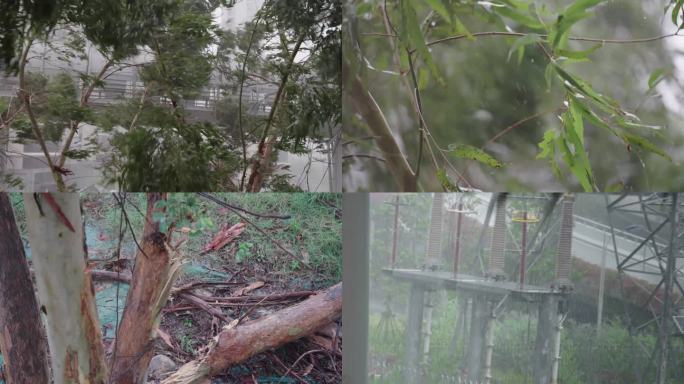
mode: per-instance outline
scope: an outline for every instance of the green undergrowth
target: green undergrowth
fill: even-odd
[[[603,324],[600,335],[596,335],[595,324],[580,323],[569,319],[564,322],[561,345],[561,360],[559,370],[559,382],[564,384],[599,383],[614,384],[639,381],[634,368],[645,363],[638,351],[652,351],[656,340],[655,334],[651,332],[630,336],[628,328],[617,320]],[[533,382],[532,369],[535,360],[536,307],[531,305],[528,310],[521,308],[504,312],[495,322],[494,347],[492,361],[492,383],[525,384]],[[433,323],[426,383],[459,383],[458,379],[463,373],[462,368],[467,360],[467,349],[462,336],[454,343],[454,337],[459,309],[455,297],[439,300],[433,314]],[[370,383],[404,383],[405,320],[406,313],[394,313],[394,332],[389,332],[379,326],[384,317],[379,313],[371,313],[369,321]],[[668,383],[673,384],[684,377],[684,368],[675,362],[684,361],[684,344],[681,339],[674,339],[671,346]],[[647,377],[655,377],[655,370],[644,367],[643,374]]]

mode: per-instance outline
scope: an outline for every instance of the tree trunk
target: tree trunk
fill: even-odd
[[[35,271],[38,295],[45,318],[53,377],[56,384],[75,383],[104,384],[107,375],[100,329],[90,277],[84,272],[86,268],[86,254],[79,199],[78,193],[42,194],[24,194],[24,199],[29,237]]]
[[[152,220],[156,202],[166,199],[163,194],[157,193],[148,193],[146,219],[141,247],[136,256],[136,261],[124,311],[117,335],[114,353],[111,364],[112,374],[111,383],[145,383],[148,366],[154,351],[153,345],[156,335],[155,331],[159,323],[161,310],[167,302],[171,288],[179,270],[180,262],[174,249],[169,246],[167,236],[159,231],[159,223]]]
[[[15,222],[9,197],[7,193],[0,193],[0,253],[0,351],[4,359],[4,376],[6,384],[36,384],[49,383],[49,376],[47,355],[44,332],[29,270],[28,264],[19,232]]]
[[[216,341],[211,345],[207,354],[202,358],[190,362],[184,365],[175,373],[162,382],[165,384],[198,384],[208,382],[210,377],[220,374],[233,365],[243,362],[257,354],[293,341],[310,334],[330,323],[341,315],[342,307],[342,282],[330,288],[317,294],[302,302],[274,313],[263,318],[233,327],[228,326],[218,335]]]
[[[280,84],[278,89],[262,135],[258,147],[257,155],[252,164],[252,170],[249,179],[247,188],[249,192],[259,192],[262,187],[265,175],[269,170],[268,168],[271,161],[270,157],[277,139],[275,135],[269,135],[269,131],[274,122],[277,110],[282,100],[288,80],[295,62],[296,55],[298,54],[305,39],[306,35],[302,34],[298,39],[290,54],[287,66],[282,76]],[[287,43],[284,48],[287,49]]]

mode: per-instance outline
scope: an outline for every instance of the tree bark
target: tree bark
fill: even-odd
[[[378,149],[382,154],[389,172],[393,177],[400,192],[416,192],[417,188],[415,174],[396,140],[388,123],[382,111],[359,75],[352,72],[347,61],[343,61],[343,81],[347,88],[345,95],[351,106],[350,110],[359,114],[366,123],[377,144]]]
[[[33,194],[24,194],[24,201],[30,244],[32,251],[38,295],[44,315],[50,352],[52,371],[55,384],[72,383],[104,384],[107,376],[101,333],[95,303],[94,294],[89,274],[85,273],[86,267],[86,254],[79,199],[78,193],[67,193],[53,194],[49,193]]]
[[[330,323],[339,317],[342,311],[342,282],[315,295],[300,303],[284,309],[263,318],[233,327],[228,326],[217,336],[216,340],[210,347],[208,352],[204,357],[190,362],[184,365],[175,373],[161,383],[165,384],[198,384],[208,382],[210,377],[217,375],[234,365],[245,361],[251,357],[268,349],[275,348],[310,334]]]
[[[156,329],[159,323],[161,310],[167,302],[173,283],[178,274],[180,263],[175,251],[168,244],[167,235],[159,231],[159,223],[154,221],[155,204],[166,197],[160,193],[149,193],[147,201],[147,208],[142,247],[136,255],[136,261],[123,315],[117,334],[116,342],[111,364],[112,374],[111,383],[145,383],[148,366],[154,352],[153,343],[156,336]]]
[[[4,376],[6,384],[36,384],[49,383],[49,375],[47,353],[45,346],[45,335],[21,238],[14,217],[9,197],[7,193],[0,193],[0,253],[0,351],[4,359]]]

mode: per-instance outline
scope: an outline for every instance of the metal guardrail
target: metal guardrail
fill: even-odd
[[[91,104],[97,106],[103,106],[117,104],[132,99],[139,98],[144,90],[143,84],[135,73],[119,73],[111,76],[104,80],[104,86],[95,88],[90,97]],[[187,110],[196,111],[215,111],[218,100],[228,98],[237,100],[237,96],[222,94],[220,83],[212,82],[209,86],[201,90],[195,98],[182,101],[182,107]],[[254,96],[246,91],[243,99],[248,113],[255,116],[264,116],[269,113],[273,95]],[[14,77],[0,77],[0,96],[7,97],[15,96],[18,89],[18,79]],[[170,100],[158,96],[150,98],[157,104],[171,104]],[[70,74],[76,86],[80,88],[82,84],[80,77]],[[44,71],[47,76],[53,76],[64,72],[60,70],[52,70]],[[28,68],[40,72],[40,68]]]
[[[578,215],[572,215],[575,221],[587,226],[595,228],[602,231],[610,234],[611,230],[610,226],[604,224]],[[633,242],[640,243],[644,241],[646,237],[639,236],[629,232],[615,228],[614,231],[616,236],[620,237]],[[656,244],[660,247],[665,247],[665,245],[656,241]]]

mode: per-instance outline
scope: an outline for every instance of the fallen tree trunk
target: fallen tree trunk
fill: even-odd
[[[256,354],[275,348],[308,335],[332,322],[341,315],[342,307],[342,283],[338,284],[299,303],[257,320],[231,327],[225,327],[217,337],[216,341],[210,346],[208,353],[204,357],[190,362],[184,365],[176,372],[161,383],[165,384],[195,384],[206,383],[210,377],[220,374],[230,367],[245,361]]]
[[[44,331],[26,257],[18,228],[15,221],[10,200],[7,193],[0,193],[0,252],[0,351],[4,359],[4,374],[5,382],[9,384],[45,384],[50,383]]]
[[[148,193],[147,211],[141,247],[136,256],[136,261],[121,322],[118,329],[111,365],[112,376],[110,382],[119,383],[141,384],[146,382],[147,369],[154,352],[153,343],[160,318],[161,311],[167,301],[181,264],[175,250],[169,246],[166,234],[160,232],[159,223],[153,219],[157,203],[166,198],[160,193]]]
[[[74,383],[105,384],[107,375],[102,339],[92,286],[89,274],[85,273],[87,255],[78,193],[26,193],[24,197],[27,224],[35,271],[38,296],[44,316],[50,353],[50,360],[55,384]]]

